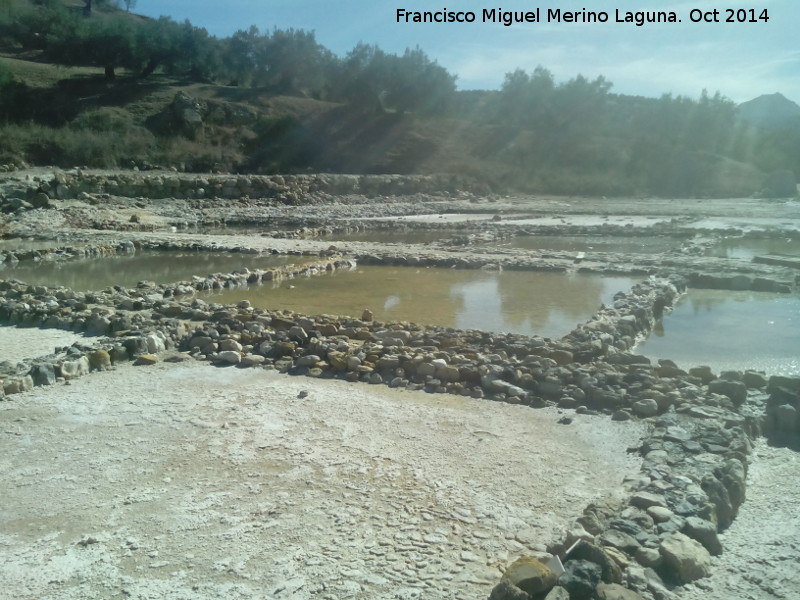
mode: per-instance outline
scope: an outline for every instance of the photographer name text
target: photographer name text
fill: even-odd
[[[572,24],[608,24],[613,23],[634,25],[640,27],[653,24],[687,23],[728,23],[732,24],[751,23],[765,23],[769,21],[768,9],[764,8],[698,8],[688,9],[683,13],[672,11],[627,11],[616,9],[612,11],[566,10],[559,8],[548,8],[536,7],[529,10],[504,10],[500,8],[485,8],[479,11],[463,11],[443,9],[434,11],[419,11],[400,8],[396,10],[396,23],[428,24],[493,23],[509,27],[516,24],[547,23]]]

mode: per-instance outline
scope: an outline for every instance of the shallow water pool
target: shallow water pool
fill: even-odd
[[[554,337],[561,337],[592,316],[603,303],[609,303],[616,292],[628,290],[638,280],[628,277],[606,277],[595,275],[516,271],[497,272],[432,268],[369,266],[322,276],[285,280],[274,284],[227,290],[209,295],[206,300],[231,304],[246,299],[259,308],[286,309],[305,314],[334,314],[360,317],[364,309],[372,310],[377,321],[404,321],[458,328]]]
[[[787,254],[800,256],[800,239],[791,238],[784,235],[777,234],[773,237],[755,238],[748,237],[728,238],[721,240],[718,244],[707,251],[708,256],[734,259],[751,260],[756,256],[774,253]]]
[[[285,256],[262,255],[224,252],[148,251],[138,251],[134,254],[109,256],[100,258],[85,258],[55,261],[49,260],[21,262],[15,265],[0,265],[0,278],[17,279],[33,285],[43,285],[51,287],[64,286],[81,291],[102,289],[114,285],[133,287],[142,280],[166,283],[190,280],[193,275],[204,276],[214,273],[227,273],[244,268],[253,269],[260,268],[265,269],[284,265],[288,262],[308,262],[300,257],[292,257],[291,261]]]
[[[707,365],[716,371],[753,369],[763,371],[771,375],[800,375],[800,296],[757,292],[692,289],[678,303],[672,312],[663,318],[663,327],[655,330],[646,341],[639,345],[636,352],[655,359],[660,358],[672,359],[682,368],[687,369],[694,366]]]

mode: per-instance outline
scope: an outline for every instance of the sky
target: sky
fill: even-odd
[[[155,17],[164,15],[202,27],[220,38],[255,24],[262,32],[292,28],[313,31],[318,42],[341,57],[360,42],[377,45],[386,52],[401,54],[408,48],[419,47],[430,57],[456,76],[459,89],[499,89],[506,74],[520,68],[529,72],[540,65],[553,73],[557,82],[564,82],[580,74],[591,79],[602,75],[613,84],[612,92],[653,97],[668,93],[696,98],[706,89],[711,95],[717,92],[738,103],[766,94],[778,92],[800,104],[800,0],[565,0],[523,1],[459,0],[245,0],[137,0],[135,12]],[[398,8],[408,11],[473,11],[475,23],[397,23]],[[510,25],[482,20],[483,10],[534,11],[538,8],[541,21]],[[627,11],[674,11],[680,23],[617,23],[617,10],[623,20]],[[608,14],[607,23],[547,21],[550,9],[580,13],[587,11]],[[730,8],[733,18],[755,16],[756,22],[726,22]],[[759,20],[765,10],[768,21]]]

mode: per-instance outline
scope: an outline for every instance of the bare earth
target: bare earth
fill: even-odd
[[[87,339],[82,336],[68,331],[53,329],[25,328],[18,328],[10,326],[0,326],[0,362],[8,360],[13,362],[22,359],[35,358],[52,353],[56,347],[66,347],[77,341]]]
[[[578,416],[572,426],[556,425],[557,412],[450,396],[394,391],[384,387],[291,377],[264,370],[220,369],[192,361],[148,367],[125,366],[48,388],[37,388],[0,405],[0,578],[4,583],[2,597],[22,599],[156,598],[160,599],[261,598],[486,598],[504,566],[516,556],[555,540],[589,502],[619,493],[623,477],[639,468],[624,448],[637,442],[642,426],[614,423],[606,417]]]

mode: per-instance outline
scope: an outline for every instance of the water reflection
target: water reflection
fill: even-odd
[[[800,255],[800,239],[795,239],[776,234],[773,238],[725,238],[718,244],[708,250],[707,254],[714,257],[736,259],[750,260],[755,256],[773,253]]]
[[[764,371],[769,374],[800,375],[800,297],[792,295],[714,290],[691,290],[663,321],[663,328],[651,335],[636,351],[652,358],[670,358],[684,368],[704,364],[718,370],[731,369],[742,370],[750,368]]]
[[[275,285],[229,290],[211,295],[208,300],[229,303],[247,299],[260,308],[287,309],[306,314],[333,314],[360,316],[364,308],[372,310],[376,319],[387,321],[407,321],[460,328],[559,337],[564,335],[581,322],[588,320],[601,304],[610,302],[616,292],[629,289],[635,280],[628,277],[604,277],[591,275],[530,272],[492,272],[468,270],[377,267],[360,267],[356,270],[318,277],[288,280]]]
[[[221,252],[140,251],[130,255],[115,255],[103,258],[56,261],[24,261],[14,265],[0,265],[0,278],[14,278],[34,285],[63,286],[82,291],[102,289],[114,285],[133,287],[138,282],[144,280],[166,283],[188,280],[194,275],[204,276],[215,272],[226,273],[240,269],[268,268],[287,264],[286,256],[270,256]]]

